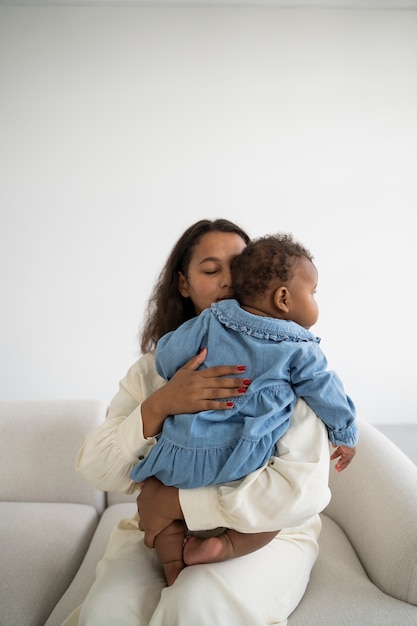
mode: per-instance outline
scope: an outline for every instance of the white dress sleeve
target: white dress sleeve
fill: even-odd
[[[141,402],[166,382],[156,374],[155,368],[154,355],[150,353],[143,356],[131,366],[126,375],[120,382],[119,390],[110,404],[106,421],[87,435],[83,445],[78,454],[76,462],[76,469],[83,478],[91,483],[98,489],[106,491],[121,491],[129,494],[134,492],[138,487],[130,477],[130,472],[141,456],[145,456],[155,441],[154,437],[145,439],[143,435],[143,428],[141,410]]]
[[[242,532],[270,531],[299,526],[324,509],[330,499],[330,491],[328,485],[330,458],[329,444],[326,430],[324,425],[303,400],[299,399],[291,418],[290,428],[277,444],[277,456],[271,458],[266,466],[233,483],[190,490],[180,490],[180,503],[189,530],[207,530],[219,527],[233,528]]]

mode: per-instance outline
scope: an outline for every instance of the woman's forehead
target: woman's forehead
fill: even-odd
[[[197,258],[199,263],[205,260],[219,260],[232,257],[237,255],[244,249],[246,245],[243,239],[237,233],[211,232],[203,235],[193,251],[193,256],[196,261]]]

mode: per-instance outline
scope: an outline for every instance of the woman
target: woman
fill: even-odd
[[[138,529],[138,518],[123,520],[113,532],[105,556],[97,566],[96,580],[81,608],[64,624],[155,626],[226,626],[284,624],[304,593],[318,550],[317,541],[321,526],[318,514],[328,503],[330,496],[328,487],[329,449],[324,426],[300,399],[292,417],[292,425],[280,441],[276,456],[263,468],[232,484],[186,490],[165,487],[153,477],[145,481],[138,500],[143,535]],[[134,492],[137,487],[130,478],[130,471],[153,443],[167,415],[213,409],[227,409],[232,398],[240,395],[251,380],[243,378],[246,364],[214,367],[196,371],[205,358],[204,350],[185,366],[166,384],[155,372],[153,349],[161,336],[208,307],[212,302],[231,297],[230,263],[246,246],[249,238],[239,227],[225,220],[202,220],[190,227],[177,242],[169,257],[151,298],[141,344],[144,355],[130,368],[110,406],[107,421],[87,437],[77,459],[78,472],[99,489]],[[166,588],[163,571],[154,550],[149,549],[158,533],[176,519],[184,519],[191,532],[226,527],[245,532],[282,530],[267,546],[249,555],[218,563],[196,565],[185,568],[172,586]]]

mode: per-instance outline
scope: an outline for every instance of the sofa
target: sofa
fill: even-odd
[[[111,530],[122,517],[130,517],[137,511],[134,497],[121,494],[99,492],[79,477],[74,469],[74,460],[86,434],[105,419],[106,405],[95,400],[8,401],[0,403],[0,528],[1,550],[0,577],[0,626],[58,626],[83,599],[94,579],[95,567],[105,548]],[[417,466],[383,434],[370,424],[359,421],[361,435],[356,457],[348,470],[339,475],[331,468],[330,477],[332,500],[322,514],[323,528],[320,540],[320,552],[304,597],[288,621],[289,626],[417,626]]]

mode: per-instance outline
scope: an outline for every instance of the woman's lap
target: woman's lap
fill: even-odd
[[[267,546],[249,555],[220,563],[190,566],[184,569],[173,586],[165,587],[163,572],[154,549],[145,548],[142,539],[143,535],[137,528],[137,520],[122,520],[114,530],[104,557],[97,566],[96,579],[81,609],[78,626],[113,626],[117,624],[128,626],[200,626],[244,624],[255,626],[280,623],[285,625],[287,616],[294,610],[304,593],[312,567],[318,555],[317,537],[320,531],[320,521],[318,516],[298,529],[284,530]]]

